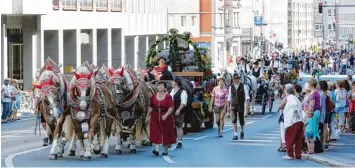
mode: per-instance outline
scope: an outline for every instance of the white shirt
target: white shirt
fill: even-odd
[[[245,100],[249,100],[248,99],[250,100],[249,93],[249,89],[245,84],[244,86]],[[232,102],[232,98],[231,85],[229,88],[228,101],[231,102]],[[240,84],[234,84],[235,88],[238,89],[239,85]]]
[[[286,104],[284,110],[283,108],[284,122],[284,128],[287,128],[291,126],[297,122],[302,121],[302,108],[301,103],[297,97],[293,95],[288,95],[286,98]]]
[[[12,90],[12,86],[10,85],[8,85],[4,87],[4,93],[2,94],[6,95],[11,96]],[[2,101],[5,102],[12,102],[12,99],[8,97],[4,97]]]
[[[168,68],[168,71],[172,72],[172,68],[168,65],[167,70]]]
[[[273,68],[279,68],[281,63],[280,62],[279,60],[272,60],[270,66]]]
[[[188,98],[187,94],[185,90],[183,90],[180,97],[181,101],[181,105],[182,104],[186,105],[187,103],[187,98]],[[180,89],[172,89],[171,93],[170,94],[174,100],[174,97],[175,93]]]
[[[348,62],[346,58],[345,58],[341,60],[342,65],[347,65],[347,61]]]

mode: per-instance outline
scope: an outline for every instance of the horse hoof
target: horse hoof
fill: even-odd
[[[63,154],[58,154],[58,158],[63,158]]]
[[[68,156],[75,156],[75,151],[70,150]]]
[[[85,159],[84,158],[84,155],[80,155],[79,158],[81,160]]]
[[[130,153],[134,153],[135,154],[137,152],[136,149],[132,149],[131,148]]]
[[[100,154],[101,151],[99,150],[95,150],[94,148],[93,152],[97,155]]]
[[[104,158],[108,158],[108,154],[104,153],[101,153],[101,156],[99,157]]]
[[[49,157],[50,160],[57,160],[58,159],[58,155],[56,154],[50,154]]]
[[[83,159],[85,161],[90,161],[91,160],[91,156],[84,156]]]
[[[116,150],[115,154],[116,153],[118,155],[122,154],[122,150]]]

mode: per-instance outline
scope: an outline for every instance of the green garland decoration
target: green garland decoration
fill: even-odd
[[[147,56],[145,60],[146,64],[147,67],[152,66],[153,57],[154,59],[158,54],[156,50],[156,46],[165,41],[169,42],[170,47],[169,50],[169,60],[173,60],[172,65],[175,65],[175,61],[180,58],[178,53],[179,51],[178,43],[178,39],[184,40],[187,44],[193,46],[194,51],[194,55],[196,59],[197,63],[198,71],[202,72],[206,70],[204,67],[201,56],[200,51],[200,49],[195,45],[191,39],[191,33],[189,32],[185,32],[182,34],[178,34],[178,30],[174,28],[169,30],[169,34],[162,37],[161,37],[152,44],[149,49]]]

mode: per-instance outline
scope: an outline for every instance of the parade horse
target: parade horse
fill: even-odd
[[[61,74],[58,67],[51,58],[48,58],[40,72],[39,82],[40,84],[36,85],[32,85],[40,90],[40,95],[38,105],[39,110],[45,121],[48,125],[46,129],[47,135],[52,134],[53,136],[53,144],[49,155],[49,159],[58,159],[58,157],[62,157],[64,152],[64,147],[67,140],[72,138],[73,134],[72,121],[70,115],[70,109],[67,103],[67,82],[63,74]],[[64,133],[62,131],[64,125]],[[67,138],[65,140],[62,138]]]
[[[228,88],[232,85],[233,81],[233,77],[231,73],[226,70],[228,69],[221,69],[220,71],[222,72],[217,75],[224,78],[224,87],[230,89]]]
[[[247,74],[243,71],[241,67],[237,67],[239,68],[235,70],[234,73],[238,73],[240,75],[241,79],[241,83],[242,83],[248,87],[249,91],[250,100],[245,102],[245,117],[247,117],[247,115],[254,115],[254,110],[255,100],[257,92],[258,86],[256,77],[255,77],[252,75]]]
[[[91,156],[92,152],[98,153],[96,152],[101,151],[101,157],[108,158],[108,139],[110,134],[107,134],[110,126],[110,121],[113,122],[106,115],[110,109],[114,109],[110,103],[109,104],[110,100],[108,90],[101,86],[100,82],[96,82],[95,77],[98,74],[86,60],[75,72],[70,83],[69,98],[71,109],[71,115],[73,119],[73,123],[76,135],[79,140],[80,146],[80,159],[87,160],[91,160]],[[88,143],[85,149],[84,140],[84,136],[81,123],[88,122],[88,130],[87,135]],[[95,147],[96,145],[93,143],[97,130],[101,130],[100,133],[101,133],[100,138],[101,137],[100,145],[102,149]],[[76,142],[75,137],[72,140],[69,151],[71,156],[75,156],[75,144]],[[103,101],[104,102],[108,103],[102,106]]]
[[[128,140],[129,142],[130,153],[136,153],[136,136],[138,125],[141,125],[143,136],[143,140],[141,141],[149,142],[147,127],[145,121],[146,116],[150,102],[150,97],[153,93],[149,94],[149,93],[155,90],[150,89],[143,81],[138,80],[135,73],[132,68],[128,65],[125,66],[116,70],[110,68],[111,81],[115,86],[116,91],[117,95],[117,106],[118,111],[116,124],[117,136],[118,141],[115,150],[116,154],[122,154],[122,149],[123,141]]]

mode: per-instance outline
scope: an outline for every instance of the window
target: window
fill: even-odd
[[[191,16],[192,24],[192,26],[195,26],[196,18],[196,16]]]
[[[181,16],[181,25],[183,28],[186,24],[186,16]]]
[[[328,28],[329,30],[332,29],[332,24],[328,24]]]

